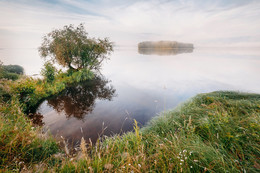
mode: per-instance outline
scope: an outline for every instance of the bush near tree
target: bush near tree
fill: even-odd
[[[48,63],[47,61],[44,65],[44,68],[42,68],[41,73],[44,77],[45,79],[48,83],[52,83],[55,79],[55,76],[57,72],[56,68],[54,67],[52,63],[48,61]]]

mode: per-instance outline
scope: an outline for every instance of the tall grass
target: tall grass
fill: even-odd
[[[31,121],[25,116],[20,108],[20,104],[18,100],[13,98],[10,103],[0,103],[0,172],[10,170],[14,171],[18,171],[23,168],[25,169],[31,167],[32,165],[43,161],[59,151],[59,147],[55,141],[51,138],[47,136],[43,135],[38,131],[39,129],[33,127]]]
[[[140,130],[136,122],[134,131],[121,136],[117,136],[105,138],[102,143],[100,141],[94,146],[87,146],[82,138],[81,151],[77,156],[70,160],[66,159],[58,166],[53,170],[61,172],[163,172],[259,172],[260,143],[259,139],[260,127],[259,123],[260,119],[260,95],[243,93],[229,92],[215,92],[207,94],[202,94],[197,96],[171,112],[163,113],[159,116],[155,118],[144,128]]]

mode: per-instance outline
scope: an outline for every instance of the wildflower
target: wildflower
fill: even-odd
[[[183,150],[183,154],[185,152],[187,152],[187,150]]]
[[[182,163],[179,164],[182,165]]]
[[[139,167],[141,167],[141,164],[138,164]]]
[[[181,159],[179,158],[181,157],[177,156],[178,159]]]
[[[185,157],[185,160],[187,160],[187,157]]]
[[[130,162],[128,165],[131,166]]]
[[[180,161],[183,162],[185,161],[181,159]]]
[[[134,173],[133,169],[131,172],[132,173]]]
[[[105,164],[104,167],[109,170],[113,168],[113,165],[111,164]]]
[[[191,152],[188,154],[191,155],[193,153]]]
[[[190,166],[191,170],[193,167],[194,166]]]
[[[194,162],[198,162],[198,160],[194,160]]]

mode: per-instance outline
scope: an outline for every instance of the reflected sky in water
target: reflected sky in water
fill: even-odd
[[[116,49],[110,60],[105,63],[101,73],[105,76],[97,82],[93,82],[92,86],[87,86],[83,85],[76,89],[71,88],[72,91],[67,91],[60,96],[44,101],[38,109],[38,113],[43,115],[42,121],[58,139],[62,136],[75,144],[83,137],[88,140],[90,137],[93,142],[100,136],[105,135],[109,136],[115,134],[132,130],[133,124],[133,119],[137,120],[141,126],[146,124],[151,118],[157,115],[162,111],[166,111],[172,109],[189,98],[199,93],[204,93],[219,90],[227,90],[242,91],[260,93],[260,52],[254,49],[250,50],[242,49],[208,49],[198,48],[193,50],[193,53],[184,53],[176,55],[161,56],[157,55],[147,55],[139,54],[137,49]],[[76,112],[81,112],[80,118],[72,114]],[[96,93],[102,91],[94,97],[90,97],[90,93]],[[108,97],[100,93],[107,91]]]

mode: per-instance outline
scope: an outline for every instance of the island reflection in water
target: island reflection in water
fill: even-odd
[[[162,48],[138,48],[138,52],[139,54],[148,55],[155,55],[164,56],[175,55],[185,53],[191,53],[193,52],[193,48],[164,48],[166,49]]]

